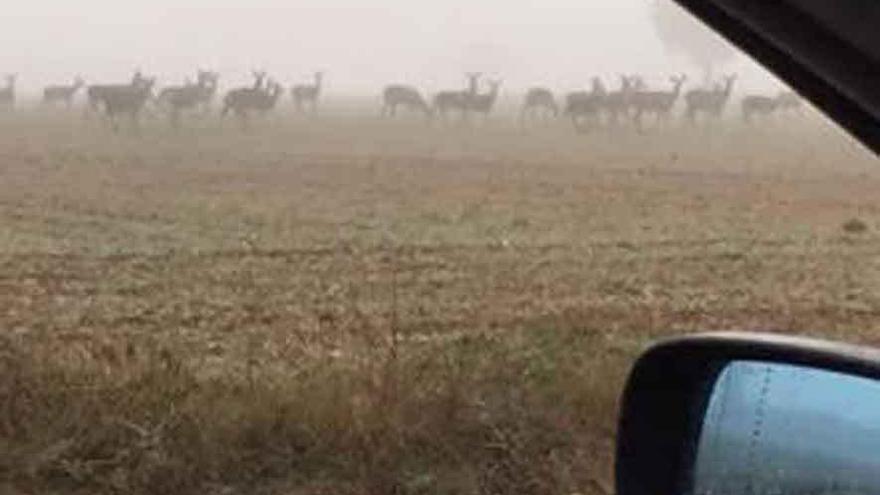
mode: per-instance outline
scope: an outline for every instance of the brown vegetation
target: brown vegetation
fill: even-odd
[[[259,123],[246,135],[211,121],[177,135],[158,124],[137,136],[111,135],[99,125],[29,114],[0,119],[0,479],[15,493],[471,493],[602,494],[609,491],[616,402],[628,364],[647,340],[672,333],[738,328],[814,334],[876,343],[880,310],[879,170],[875,159],[822,123],[806,122],[759,134],[735,125],[634,134],[575,136],[565,124],[525,134],[512,124],[481,124],[467,130],[425,127],[421,120],[381,123],[357,116]],[[848,235],[840,227],[854,217],[866,224],[860,235]]]

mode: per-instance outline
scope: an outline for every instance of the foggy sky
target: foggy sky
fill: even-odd
[[[136,67],[159,77],[162,84],[176,83],[200,66],[222,72],[225,86],[248,80],[251,68],[264,68],[285,84],[305,81],[314,70],[325,70],[330,90],[345,92],[372,91],[389,82],[408,82],[429,89],[461,86],[462,72],[478,70],[504,79],[507,90],[541,83],[561,90],[584,86],[594,74],[613,80],[620,71],[645,73],[653,84],[665,86],[670,73],[699,71],[681,58],[668,56],[654,34],[648,10],[650,0],[428,0],[152,0],[145,2],[110,0],[84,0],[62,3],[57,0],[24,0],[5,10],[0,49],[0,73],[19,73],[21,87],[32,89],[69,80],[79,73],[90,82],[127,79]],[[746,84],[767,84],[767,76],[752,72],[748,63],[740,62],[729,69],[747,73]]]

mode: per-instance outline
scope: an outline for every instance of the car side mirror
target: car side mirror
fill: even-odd
[[[649,350],[635,363],[624,393],[618,433],[616,468],[617,495],[757,495],[878,493],[880,485],[880,351],[806,339],[750,334],[711,334],[662,342]]]

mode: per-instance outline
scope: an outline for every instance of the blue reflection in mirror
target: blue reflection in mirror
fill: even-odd
[[[880,494],[880,383],[870,379],[824,370],[781,364],[737,360],[725,367],[712,391],[700,434],[695,463],[693,486],[695,495],[839,495]]]

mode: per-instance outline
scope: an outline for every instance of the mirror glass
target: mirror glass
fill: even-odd
[[[828,495],[880,494],[880,382],[868,379],[825,370],[782,364],[736,360],[724,368],[712,392],[698,441],[693,484],[694,495]]]

